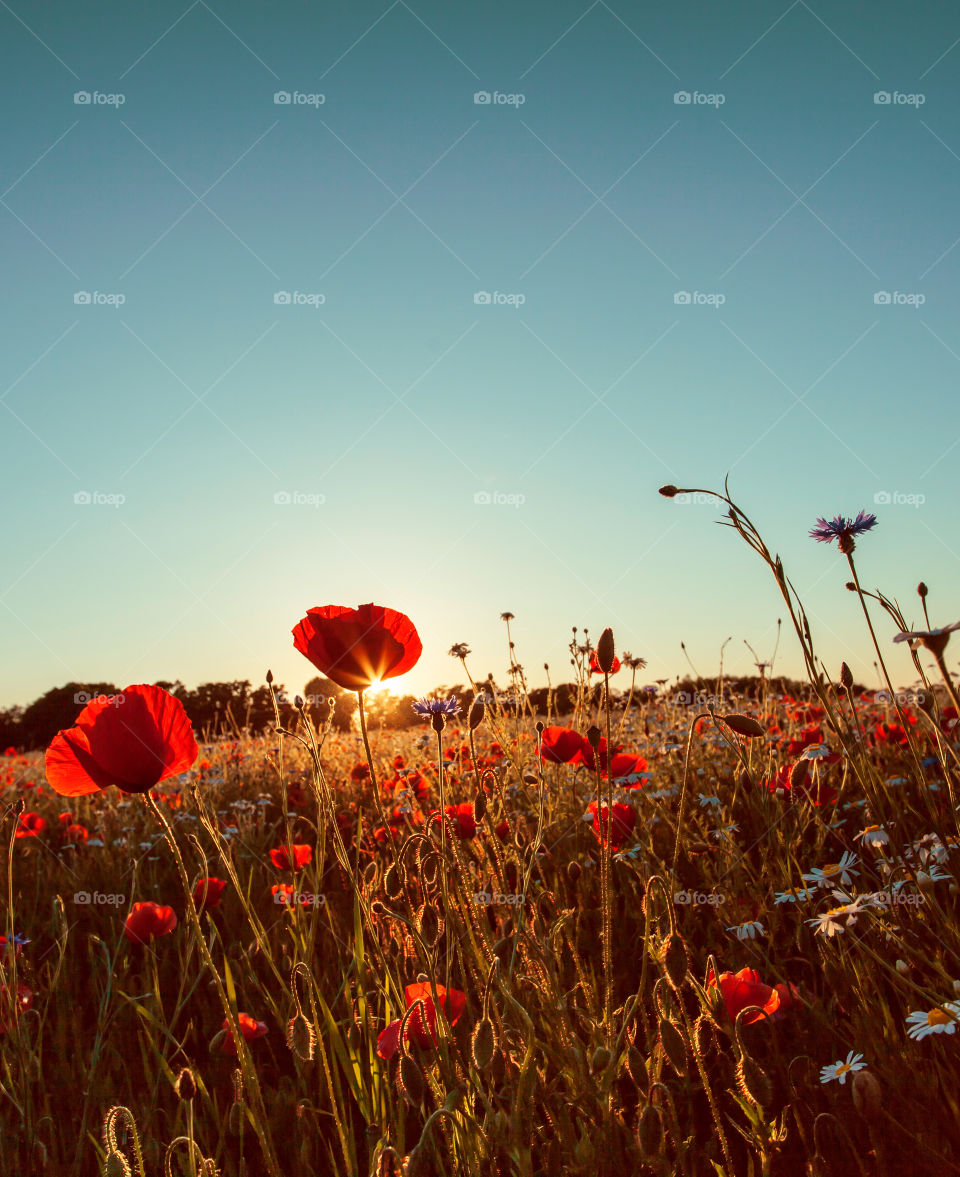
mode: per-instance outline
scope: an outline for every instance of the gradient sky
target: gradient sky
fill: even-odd
[[[780,554],[808,609],[820,655],[835,673],[845,657],[859,679],[875,683],[872,652],[840,552],[807,538],[816,516],[875,509],[880,525],[857,546],[862,582],[897,597],[918,623],[917,580],[928,581],[934,625],[960,619],[956,467],[960,452],[960,202],[960,7],[944,3],[570,3],[454,5],[428,0],[333,5],[0,3],[4,145],[0,167],[0,478],[6,506],[0,598],[1,704],[24,703],[65,681],[261,680],[268,666],[292,690],[313,673],[292,647],[291,628],[311,605],[373,601],[408,612],[423,636],[424,658],[401,686],[416,692],[463,676],[445,651],[456,640],[471,644],[473,673],[506,678],[502,610],[513,611],[517,654],[532,683],[569,677],[570,626],[613,627],[617,646],[649,659],[645,682],[683,672],[682,639],[702,673],[715,673],[723,639],[730,672],[753,669],[744,638],[767,658],[783,608],[770,575],[708,504],[667,502],[658,485],[719,487],[729,470],[733,495]],[[877,627],[899,681],[913,677],[907,654],[882,616]],[[797,640],[785,631],[777,670],[799,672]],[[280,291],[323,296],[321,305],[275,303]],[[524,296],[522,305],[474,302],[479,291]],[[722,305],[676,303],[681,291],[723,296]],[[524,98],[476,103],[477,91]],[[324,97],[278,104],[277,92]],[[878,291],[912,297],[877,305]]]

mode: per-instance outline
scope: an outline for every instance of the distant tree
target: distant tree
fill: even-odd
[[[20,720],[21,739],[16,743],[26,750],[46,746],[60,730],[74,726],[77,716],[89,700],[102,695],[110,696],[119,694],[118,688],[112,683],[83,683],[71,682],[62,687],[53,688],[23,710]]]

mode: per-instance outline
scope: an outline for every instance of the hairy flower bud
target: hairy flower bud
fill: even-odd
[[[192,1100],[196,1094],[196,1085],[194,1077],[190,1069],[185,1067],[178,1074],[174,1084],[174,1088],[177,1095],[181,1100],[188,1101]]]
[[[614,640],[612,630],[609,626],[601,634],[596,651],[597,664],[604,675],[612,672],[615,656]]]
[[[756,738],[764,735],[764,727],[755,719],[744,714],[732,713],[721,717],[724,723],[739,735],[748,738]]]
[[[676,496],[679,492],[677,487],[671,484],[667,484],[659,488],[659,494],[665,497],[671,498]]]
[[[923,600],[928,594],[928,586],[923,582],[919,582],[917,589],[918,594]]]
[[[840,675],[841,684],[845,690],[851,689],[853,685],[853,676],[846,662],[842,662],[841,666]]]
[[[468,721],[468,726],[471,731],[475,730],[483,720],[485,711],[485,703],[481,700],[475,700],[470,711]]]

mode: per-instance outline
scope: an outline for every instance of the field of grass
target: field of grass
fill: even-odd
[[[859,588],[850,528],[833,533],[889,673],[919,681],[911,694],[858,690],[844,669],[821,666],[787,575],[739,509],[728,502],[731,523],[775,576],[811,678],[805,691],[786,697],[760,676],[750,696],[734,697],[720,678],[700,682],[698,696],[629,688],[629,665],[614,670],[614,634],[574,649],[581,692],[572,712],[535,711],[515,673],[512,699],[427,706],[421,728],[343,731],[309,722],[305,710],[266,736],[237,731],[200,746],[188,768],[151,786],[61,796],[46,779],[42,749],[0,760],[6,855],[0,1010],[0,1171],[4,1174],[207,1174],[305,1177],[309,1174],[624,1175],[726,1176],[960,1174],[960,906],[953,870],[960,841],[956,691],[944,660],[949,634],[928,629],[894,647],[889,636],[908,627],[896,604]],[[130,704],[104,702],[108,724]]]

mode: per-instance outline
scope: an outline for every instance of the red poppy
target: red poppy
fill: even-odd
[[[215,877],[199,879],[193,891],[194,903],[198,910],[202,907],[213,908],[220,906],[223,893],[226,887],[226,882]]]
[[[42,833],[46,827],[46,820],[34,812],[25,812],[20,817],[16,827],[15,839],[35,837]]]
[[[592,652],[589,667],[591,673],[602,674],[603,670],[598,664],[596,653]],[[618,672],[621,667],[620,660],[614,655],[612,667],[609,673],[614,674]]]
[[[129,941],[139,944],[148,944],[160,936],[171,933],[177,926],[177,916],[171,907],[158,905],[151,901],[135,903],[125,922],[124,933]]]
[[[641,756],[629,753],[614,753],[610,763],[610,776],[615,780],[645,772],[648,767],[647,761]]]
[[[291,869],[296,870],[309,864],[312,859],[312,849],[309,845],[301,844],[294,844],[292,848],[293,852],[293,863],[291,867],[290,848],[286,844],[270,850],[270,857],[275,867],[279,869]]]
[[[636,812],[631,805],[620,802],[614,802],[613,809],[612,834],[610,839],[613,850],[619,850],[624,845],[632,832],[636,822]],[[598,842],[606,840],[607,828],[609,824],[607,802],[603,803],[599,816],[597,810],[597,802],[591,802],[588,808],[593,817],[593,831]]]
[[[407,1042],[412,1038],[423,1049],[437,1043],[436,1026],[436,1009],[433,999],[433,987],[428,983],[417,983],[405,986],[405,1001],[407,1010],[420,998],[423,1002],[423,1010],[417,1009],[407,1021],[406,1034]],[[439,1006],[446,1014],[451,1026],[456,1024],[464,1012],[466,1001],[466,994],[454,989],[447,991],[442,985],[435,985]],[[376,1048],[378,1056],[386,1060],[391,1059],[399,1048],[402,1019],[397,1019],[389,1024],[379,1035]]]
[[[752,1006],[761,1007],[743,1018],[744,1025],[780,1015],[793,1005],[799,996],[796,986],[780,984],[773,987],[764,984],[756,970],[745,968],[736,973],[725,972],[720,975],[719,986],[729,1017],[734,1021],[742,1009]],[[708,992],[716,987],[712,970],[708,974],[706,988]]]
[[[65,842],[76,844],[84,844],[88,841],[89,835],[87,829],[81,824],[74,823],[65,827],[62,833]]]
[[[311,661],[322,673],[343,688],[361,692],[375,682],[405,674],[416,664],[422,652],[422,645],[414,625],[406,615],[391,609],[367,603],[355,609],[343,606],[313,607],[293,630],[295,648]]]
[[[32,1007],[34,992],[25,983],[18,983],[16,1002],[11,1001],[11,991],[6,984],[0,985],[0,1035],[7,1032],[13,1019]]]
[[[591,752],[589,745],[583,736],[575,730],[556,726],[549,726],[543,729],[541,737],[542,758],[545,762],[581,764],[585,762],[585,752]]]
[[[4,754],[3,752],[4,757],[14,757],[17,755],[17,751],[15,747],[10,746],[5,749]]]
[[[242,1037],[248,1042],[264,1036],[268,1033],[268,1028],[265,1023],[257,1021],[247,1013],[239,1012],[237,1016],[238,1023]],[[225,1032],[225,1037],[221,1043],[220,1048],[221,1053],[236,1055],[237,1052],[229,1019],[225,1018],[222,1024],[222,1028]]]
[[[369,764],[361,762],[354,765],[350,775],[353,781],[359,783],[369,779],[370,775]]]
[[[60,731],[47,749],[45,761],[47,778],[55,791],[68,796],[90,794],[114,784],[126,793],[145,793],[160,781],[188,770],[197,758],[198,750],[190,722],[181,702],[160,687],[140,684],[127,687],[120,695],[95,699],[83,708],[74,727]]]
[[[464,802],[455,806],[453,805],[446,806],[444,811],[446,816],[453,825],[456,836],[462,840],[470,839],[476,836],[477,830],[477,824],[475,817],[474,804],[470,802]],[[439,811],[432,811],[431,818],[439,823]]]

